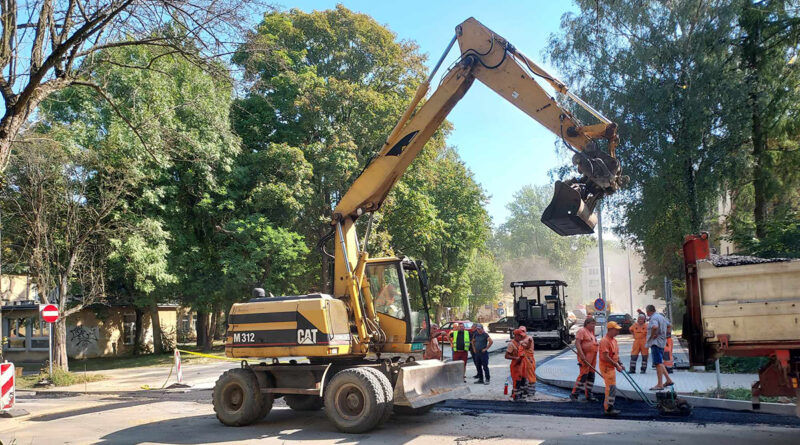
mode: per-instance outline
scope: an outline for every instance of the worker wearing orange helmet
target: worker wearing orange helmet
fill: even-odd
[[[623,366],[619,360],[619,346],[615,338],[621,329],[620,325],[612,320],[607,323],[607,333],[600,342],[599,347],[600,355],[599,366],[599,370],[602,375],[605,385],[604,414],[611,416],[619,415],[620,411],[614,408],[616,389],[616,371],[623,371]]]
[[[535,372],[536,366],[534,352],[534,341],[532,337],[528,336],[526,327],[524,325],[519,328],[524,333],[524,339],[521,345],[523,348],[523,353],[525,360],[525,370],[526,374],[525,376],[527,384],[527,393],[528,399],[532,399],[535,394],[536,377]]]
[[[570,395],[571,400],[578,401],[579,393],[584,392],[587,401],[591,402],[596,401],[592,393],[595,377],[595,373],[594,368],[597,362],[597,358],[598,342],[594,332],[596,324],[595,318],[587,317],[584,321],[584,327],[577,332],[575,337],[576,351],[578,356],[579,374],[574,386]]]
[[[636,366],[640,353],[642,357],[641,373],[645,374],[647,368],[648,356],[649,351],[646,345],[648,326],[645,314],[641,312],[638,316],[637,322],[630,327],[634,340],[631,352],[630,361],[629,374],[636,374]]]
[[[524,401],[528,399],[529,383],[528,378],[530,375],[525,349],[528,347],[525,343],[527,337],[526,332],[518,328],[513,331],[513,339],[509,342],[505,356],[505,358],[511,360],[510,366],[511,378],[513,383],[512,398],[515,401]]]

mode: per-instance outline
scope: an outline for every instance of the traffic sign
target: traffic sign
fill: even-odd
[[[605,308],[605,301],[601,298],[597,298],[594,303],[594,308],[598,311],[603,311]]]
[[[52,304],[48,304],[46,305],[42,305],[41,309],[40,309],[43,320],[48,323],[53,323],[57,321],[59,317],[58,307]]]
[[[605,323],[606,321],[606,312],[604,311],[598,311],[593,314],[597,323],[601,325]]]

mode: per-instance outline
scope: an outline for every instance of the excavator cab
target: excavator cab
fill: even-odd
[[[421,261],[413,261],[407,258],[377,258],[368,260],[365,270],[365,276],[381,328],[386,334],[386,340],[382,348],[382,352],[418,352],[423,350],[431,335],[430,330],[429,308],[427,298],[427,275]]]
[[[561,181],[556,181],[553,198],[543,213],[540,221],[561,236],[567,236],[585,234],[592,234],[598,218],[593,213],[595,200],[593,198],[589,203],[585,200],[582,191],[586,189],[584,184],[576,183],[571,184]]]

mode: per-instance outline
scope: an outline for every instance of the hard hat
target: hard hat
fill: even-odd
[[[616,329],[621,330],[622,328],[619,324],[613,321],[609,321],[607,324],[607,329]]]

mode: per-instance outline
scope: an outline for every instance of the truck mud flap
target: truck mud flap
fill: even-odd
[[[469,389],[463,381],[464,377],[464,365],[463,361],[445,362],[437,360],[421,360],[402,366],[394,390],[394,404],[418,408],[440,402],[449,399],[460,397],[469,393]]]
[[[580,191],[561,181],[556,181],[553,198],[543,213],[540,221],[561,236],[567,236],[583,234],[592,234],[598,218],[593,214],[593,210],[583,201]]]

